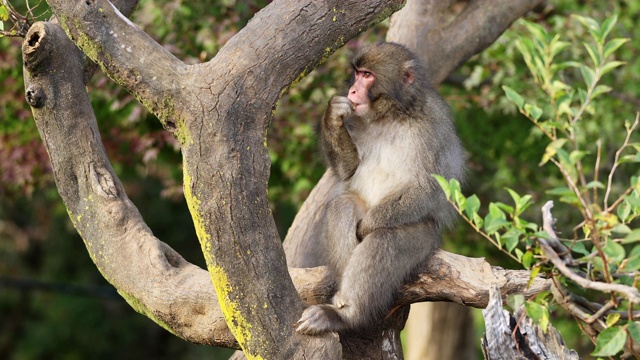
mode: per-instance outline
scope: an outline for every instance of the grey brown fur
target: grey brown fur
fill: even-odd
[[[455,213],[431,174],[462,180],[464,169],[464,151],[457,136],[448,105],[429,84],[425,71],[415,55],[401,45],[389,43],[368,46],[357,53],[353,62],[354,74],[349,96],[355,95],[358,80],[355,73],[363,77],[369,72],[375,76],[375,81],[367,80],[365,109],[357,114],[358,102],[338,95],[332,99],[321,123],[321,148],[328,166],[339,180],[331,195],[324,220],[322,251],[318,254],[336,277],[339,287],[331,304],[315,305],[306,309],[297,325],[297,332],[312,335],[333,331],[341,332],[358,329],[380,321],[390,311],[395,295],[409,276],[439,247],[441,230],[452,223]]]

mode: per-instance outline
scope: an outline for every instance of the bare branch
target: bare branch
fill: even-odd
[[[556,267],[562,274],[582,287],[608,293],[619,293],[623,295],[632,303],[636,304],[640,303],[640,292],[635,288],[626,285],[605,283],[589,280],[580,276],[570,269],[558,255],[546,239],[538,238],[542,252],[542,255]],[[557,237],[553,231],[553,217],[550,210],[553,206],[553,201],[548,201],[542,209],[543,215],[543,226],[545,230],[552,238]]]
[[[628,146],[631,135],[636,128],[640,123],[640,111],[636,116],[634,123],[627,129],[627,133],[624,141],[621,147],[616,151],[613,165],[611,170],[608,176],[608,181],[605,196],[603,202],[604,202],[603,206],[606,211],[610,211],[620,202],[616,201],[610,208],[608,205],[608,201],[613,182],[613,177],[617,168],[619,164],[619,159],[621,154],[624,149]]]
[[[566,256],[571,259],[570,251],[559,239],[555,233],[554,226],[556,221],[553,217],[549,218],[543,219],[543,230],[550,236],[549,241],[550,244],[554,250],[562,255],[563,257]],[[549,200],[542,208],[543,216],[552,216],[550,211],[553,206],[553,202]]]

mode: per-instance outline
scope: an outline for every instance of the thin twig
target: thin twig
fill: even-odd
[[[565,179],[566,182],[574,193],[582,205],[584,216],[590,219],[594,218],[589,207],[583,197],[582,194],[569,174],[559,161],[555,159],[551,158],[550,160],[556,165]]]
[[[596,312],[588,318],[584,320],[589,324],[591,324],[595,321],[599,319],[609,312],[611,310],[617,306],[616,302],[612,300],[610,300]]]
[[[627,133],[624,141],[621,147],[616,152],[613,165],[608,177],[608,182],[606,191],[603,203],[603,209],[609,209],[608,203],[608,199],[611,191],[613,178],[615,172],[619,164],[619,158],[623,150],[627,147],[632,133],[640,122],[640,112],[638,112],[636,116],[635,120],[631,127],[627,129]]]
[[[625,200],[626,196],[628,196],[634,190],[632,187],[628,187],[616,200],[609,207],[604,210],[609,213],[614,209],[622,202]]]
[[[596,160],[594,168],[594,181],[598,182],[599,178],[599,174],[601,157],[602,149],[602,143],[601,139],[598,139],[596,143],[597,149]],[[595,186],[593,189],[593,203],[598,203],[598,190]]]
[[[599,332],[606,328],[606,324],[602,320],[598,319],[591,324],[584,322],[590,316],[581,305],[578,304],[571,299],[571,295],[568,295],[566,290],[556,275],[552,278],[553,280],[551,290],[553,296],[560,306],[580,321],[577,322],[582,329],[591,339],[594,343]]]

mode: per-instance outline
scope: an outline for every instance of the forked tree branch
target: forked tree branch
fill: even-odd
[[[452,71],[465,62],[472,56],[482,51],[495,41],[514,21],[543,2],[543,0],[481,0],[467,1],[463,9],[459,11],[452,8],[459,1],[451,0],[444,1],[438,0],[408,0],[406,5],[403,9],[392,16],[390,28],[386,40],[402,43],[415,50],[424,61],[429,71],[432,83],[436,85],[443,81]]]

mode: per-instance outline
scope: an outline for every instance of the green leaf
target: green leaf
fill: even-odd
[[[511,88],[503,84],[502,88],[508,98],[516,104],[519,109],[523,109],[522,108],[524,104],[524,98],[514,90]]]
[[[584,43],[584,45],[593,62],[595,67],[597,67],[601,64],[601,59],[596,48],[595,47],[592,43]]]
[[[590,253],[586,248],[583,242],[575,242],[575,243],[572,248],[572,251],[579,254],[583,256],[587,256],[591,254]]]
[[[585,156],[589,154],[589,152],[588,151],[578,150],[573,150],[569,155],[569,160],[570,164],[574,165]]]
[[[477,227],[481,229],[483,227],[484,223],[483,219],[482,218],[479,214],[475,213],[474,212],[472,219],[473,222],[476,226]]]
[[[584,89],[580,88],[578,89],[577,90],[577,94],[578,98],[583,105],[586,101],[587,97],[587,93]]]
[[[640,210],[640,197],[636,194],[635,190],[632,194],[626,197],[625,202],[629,202],[627,203],[633,208],[637,210]]]
[[[605,59],[607,58],[625,43],[630,40],[627,38],[617,38],[611,40],[604,45],[604,47],[603,54]]]
[[[549,47],[550,53],[551,58],[553,58],[558,54],[564,49],[567,47],[571,46],[571,43],[562,41],[558,41],[560,37],[559,34],[555,36],[551,42]]]
[[[605,268],[604,263],[602,258],[598,256],[597,256],[592,259],[591,260],[591,264],[593,268],[600,272],[605,272]]]
[[[620,66],[626,64],[626,62],[618,61],[610,61],[612,62],[608,62],[602,66],[600,75],[603,75],[609,72],[615,68]]]
[[[611,87],[604,85],[597,85],[594,89],[591,94],[591,97],[592,99],[597,97],[600,95],[610,92],[612,89]]]
[[[511,215],[512,213],[513,215],[515,210],[514,207],[508,205],[501,202],[495,202],[494,204],[504,211],[505,212]]]
[[[628,233],[622,241],[623,244],[627,244],[632,243],[639,241],[640,241],[640,229],[635,229]]]
[[[456,203],[459,209],[464,209],[466,205],[466,197],[462,194],[459,181],[455,179],[452,178],[449,182],[449,186],[451,193],[452,200]]]
[[[613,356],[620,352],[623,348],[627,338],[626,333],[623,327],[615,326],[614,327],[610,327],[602,331],[598,336],[596,342],[596,346],[594,352],[590,355],[595,356]]]
[[[524,21],[524,25],[526,26],[528,31],[532,34],[535,39],[539,40],[544,43],[548,43],[549,41],[549,36],[545,29],[541,26],[535,23]]]
[[[617,208],[617,214],[620,220],[624,222],[626,221],[629,216],[631,212],[631,208],[628,203],[624,202],[622,202]]]
[[[612,232],[614,232],[621,236],[629,234],[631,231],[631,229],[625,224],[618,224],[613,227]]]
[[[527,269],[531,269],[531,267],[533,264],[535,260],[534,255],[531,251],[526,251],[524,255],[522,257],[522,263],[526,270]],[[516,251],[518,250],[517,248]]]
[[[526,103],[528,104],[524,104],[523,111],[524,109],[525,114],[529,116],[535,121],[539,120],[543,113],[542,109],[535,105],[530,104]]]
[[[527,208],[533,204],[531,195],[526,195],[522,197],[513,190],[509,188],[506,188],[510,195],[514,201],[515,205],[515,212],[510,212],[515,216],[517,216],[524,212]]]
[[[632,339],[635,343],[640,343],[640,322],[636,321],[632,321],[634,322],[629,322],[627,325],[627,330],[629,333]]]
[[[570,15],[577,20],[584,26],[590,29],[595,30],[599,30],[600,28],[599,24],[592,18],[584,16],[573,14],[575,15]]]
[[[606,324],[609,328],[610,327],[616,324],[620,318],[621,317],[619,313],[611,313],[607,315],[606,320]]]
[[[591,87],[595,80],[595,74],[594,70],[590,68],[585,65],[580,65],[580,70],[586,85],[587,85],[587,88]]]
[[[520,195],[513,190],[507,187],[508,188],[505,188],[512,198],[513,199],[516,206],[516,208],[517,208],[521,200],[521,199]]]
[[[519,243],[520,236],[520,232],[515,229],[512,228],[503,235],[502,238],[503,238],[508,252],[512,252],[517,246]]]
[[[489,203],[489,214],[485,217],[484,222],[485,230],[488,234],[492,234],[509,223],[506,219],[504,212],[494,203]]]
[[[540,272],[541,268],[541,266],[535,266],[531,269],[529,281],[528,282],[527,287],[530,287],[533,282]]]
[[[566,203],[578,205],[580,203],[577,197],[573,191],[567,187],[558,187],[544,192],[551,195],[559,196],[559,200]]]
[[[631,251],[627,259],[623,262],[621,267],[617,270],[620,272],[631,272],[640,269],[640,245],[636,245]]]
[[[624,156],[620,159],[619,164],[631,162],[640,162],[640,153],[638,153],[634,155],[626,155]]]
[[[556,155],[558,149],[562,148],[567,141],[567,139],[565,138],[561,138],[553,141],[546,147],[545,152],[540,163],[539,162],[538,166],[541,166],[547,163],[552,157]]]
[[[4,31],[4,22],[2,21],[0,21],[0,31]],[[1,37],[4,35],[0,34],[0,38]]]
[[[612,16],[608,18],[602,23],[601,32],[601,39],[604,40],[609,34],[613,28],[616,23],[618,18],[616,14],[613,14]]]
[[[459,209],[465,209],[466,207],[466,197],[461,193],[459,189],[456,189],[453,193],[453,197],[455,202]]]
[[[9,12],[7,8],[3,5],[0,5],[0,23],[3,21],[7,21],[9,18]],[[1,29],[4,30],[4,28]]]
[[[527,315],[531,319],[542,328],[543,332],[546,333],[549,322],[549,313],[547,307],[531,301],[525,302],[525,307]]]
[[[610,241],[608,241],[607,244],[602,250],[610,258],[616,261],[616,263],[620,263],[624,258],[626,254],[625,250],[624,252],[624,247],[616,242]]]
[[[448,200],[451,196],[451,190],[448,181],[443,177],[439,175],[433,174],[432,175],[437,181],[440,186],[443,190]]]
[[[599,181],[597,181],[593,180],[595,181],[591,181],[585,185],[586,189],[591,189],[596,188],[601,189],[605,189],[605,187],[603,183]]]
[[[559,196],[563,196],[574,193],[573,192],[573,191],[567,187],[556,187],[549,190],[545,191],[546,194]]]
[[[629,257],[636,257],[636,256],[640,257],[640,245],[638,245],[634,247],[629,254]]]
[[[569,174],[570,175],[575,175],[575,167],[572,163],[570,158],[569,153],[562,148],[558,148],[560,149],[557,149],[557,158],[563,166],[565,166],[566,170]]]
[[[479,209],[481,204],[479,199],[475,194],[467,198],[466,202],[465,213],[466,213],[468,218],[473,219],[474,219],[474,215],[477,215]]]
[[[558,99],[557,104],[557,115],[559,116],[563,115],[563,114],[568,116],[569,117],[573,117],[575,113],[573,109],[571,108],[571,104],[573,99],[572,96],[567,95],[563,95]]]

